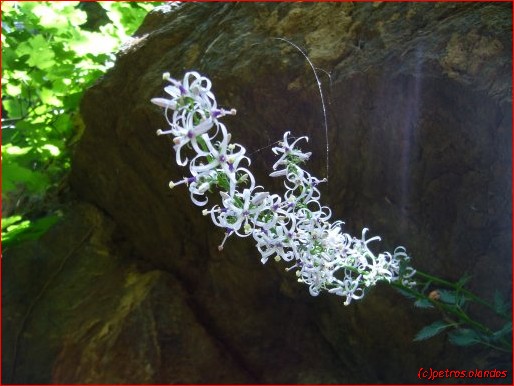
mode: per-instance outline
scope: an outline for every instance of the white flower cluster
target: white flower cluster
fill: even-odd
[[[184,166],[189,163],[190,176],[179,181],[169,183],[171,188],[181,184],[187,185],[193,202],[200,207],[208,203],[207,191],[220,190],[221,204],[202,211],[204,215],[209,215],[215,225],[225,230],[225,237],[219,247],[220,252],[228,237],[233,234],[243,237],[253,236],[264,263],[271,257],[278,261],[283,260],[289,263],[287,270],[295,270],[298,281],[308,285],[311,295],[316,296],[323,290],[344,297],[346,306],[354,299],[361,299],[367,290],[379,281],[399,281],[404,285],[414,285],[411,279],[415,272],[407,263],[410,259],[403,247],[397,247],[393,254],[386,252],[375,255],[367,245],[380,237],[366,238],[366,228],[359,239],[342,232],[342,221],[330,222],[331,210],[319,203],[320,193],[316,186],[323,181],[312,176],[300,166],[312,153],[301,152],[296,143],[308,137],[301,137],[290,143],[290,133],[286,132],[278,146],[271,150],[280,157],[273,166],[272,177],[283,177],[286,191],[284,196],[267,192],[260,186],[256,186],[254,177],[248,169],[251,160],[245,155],[245,148],[239,144],[229,142],[231,138],[224,124],[219,121],[222,116],[236,114],[234,109],[228,111],[217,107],[210,80],[195,72],[187,72],[182,81],[172,79],[167,72],[163,78],[171,83],[164,89],[170,98],[152,98],[153,103],[164,108],[166,119],[170,127],[167,131],[158,130],[157,135],[172,135],[177,164]],[[182,156],[182,150],[185,146],[195,154],[190,161]]]

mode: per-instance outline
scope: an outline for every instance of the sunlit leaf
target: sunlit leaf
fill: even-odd
[[[21,95],[21,87],[22,86],[11,83],[8,83],[5,85],[7,93],[10,96],[18,96],[20,93]]]
[[[5,247],[14,243],[18,237],[30,227],[30,220],[25,220],[23,221],[19,221],[5,228],[5,232],[2,226],[2,246]]]
[[[66,95],[70,90],[70,86],[72,83],[71,79],[64,78],[60,77],[59,77],[52,82],[52,90],[55,94],[56,95],[61,95],[59,96]]]
[[[2,102],[3,107],[6,111],[8,115],[8,117],[13,118],[18,118],[24,115],[25,110],[23,107],[23,103],[19,101],[16,99],[3,99]]]
[[[46,144],[41,147],[42,149],[47,151],[53,156],[59,156],[61,152],[60,152],[59,148],[51,144]]]
[[[114,37],[104,35],[99,33],[93,32],[89,32],[85,31],[80,40],[76,40],[70,43],[70,48],[76,52],[76,54],[80,56],[88,54],[98,55],[111,52],[116,51],[119,46],[120,41]]]
[[[33,13],[39,17],[41,26],[51,29],[59,29],[71,26],[78,26],[84,23],[87,19],[86,13],[80,10],[73,8],[77,2],[58,2],[61,4],[57,4],[53,7],[50,7],[46,4],[40,4],[33,9]]]
[[[59,107],[63,105],[63,103],[61,99],[55,94],[54,90],[45,88],[40,91],[40,95],[41,101],[45,104],[56,107]]]
[[[28,153],[33,148],[31,147],[24,147],[22,148],[18,146],[14,146],[9,144],[2,146],[2,154],[13,155],[24,155]]]
[[[88,17],[82,9],[81,2],[2,2],[2,110],[3,120],[2,167],[2,196],[6,203],[15,202],[46,202],[42,199],[51,186],[61,179],[70,170],[69,149],[80,139],[84,124],[77,124],[71,117],[78,117],[79,104],[85,91],[89,87],[112,66],[115,59],[114,53],[125,38],[137,28],[148,10],[161,3],[149,3],[145,5],[102,3],[102,7],[108,9],[111,22],[93,31],[82,28]],[[20,213],[15,213],[5,243],[17,242],[25,237],[35,237],[41,234],[40,230],[48,228],[44,220],[33,220],[28,213],[35,208],[31,205],[20,205],[15,208]],[[36,208],[40,212],[46,208]]]
[[[23,132],[28,135],[30,133],[38,133],[38,137],[39,135],[39,130],[43,129],[46,125],[47,124],[39,123],[35,123],[32,121],[25,120],[21,120],[17,122],[16,123],[16,130]]]
[[[13,215],[15,216],[5,217],[7,218],[2,218],[2,226],[1,224],[2,230],[5,229],[6,229],[10,226],[21,221],[22,220],[22,216],[18,215]]]
[[[45,233],[60,219],[61,215],[58,213],[43,217],[33,221],[25,220],[10,226],[6,228],[5,232],[2,226],[2,247],[11,246],[19,243],[23,241],[36,239],[40,237]]]
[[[12,72],[12,78],[20,81],[25,83],[30,81],[30,79],[31,79],[29,75],[26,71],[22,71],[16,70]]]
[[[19,56],[29,55],[27,63],[28,65],[42,69],[46,69],[54,65],[55,63],[54,59],[55,57],[54,53],[49,43],[41,35],[37,35],[32,37],[27,41],[20,44],[16,50]]]

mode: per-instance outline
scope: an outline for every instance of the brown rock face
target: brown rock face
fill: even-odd
[[[374,289],[367,297],[346,307],[332,294],[313,298],[279,262],[262,263],[252,240],[230,238],[221,254],[216,248],[223,236],[190,200],[184,188],[168,189],[168,181],[181,179],[187,172],[175,164],[170,142],[154,133],[166,125],[160,109],[150,104],[150,98],[164,95],[162,73],[168,71],[178,79],[188,70],[197,70],[211,79],[220,106],[238,109],[238,114],[225,120],[233,140],[246,146],[257,181],[273,192],[281,185],[268,177],[274,159],[268,146],[289,130],[296,136],[309,135],[308,150],[314,153],[306,168],[318,177],[326,177],[326,142],[318,88],[305,58],[278,36],[303,46],[319,71],[327,103],[329,159],[329,183],[321,186],[322,202],[333,210],[333,219],[344,219],[348,232],[358,235],[365,226],[383,238],[379,250],[391,250],[398,245],[405,245],[418,269],[455,281],[466,272],[472,275],[471,288],[491,300],[495,290],[511,296],[511,253],[511,4],[463,3],[274,3],[190,3],[150,13],[132,41],[120,54],[116,66],[88,91],[81,106],[87,129],[73,159],[72,187],[81,202],[74,205],[67,218],[39,242],[16,249],[4,257],[4,274],[8,268],[17,274],[4,282],[4,312],[12,312],[4,327],[4,347],[18,347],[4,351],[4,373],[21,383],[416,383],[419,368],[491,369],[489,350],[452,347],[443,336],[421,343],[411,341],[418,329],[438,318],[437,313],[419,309],[385,284]],[[50,256],[55,269],[33,269],[36,253]],[[23,333],[6,338],[6,330],[19,331],[20,322],[28,312]],[[59,263],[69,252],[71,256],[59,271]],[[30,303],[47,283],[35,306]]]

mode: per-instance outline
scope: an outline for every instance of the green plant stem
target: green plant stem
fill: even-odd
[[[488,328],[480,323],[473,320],[461,309],[456,307],[452,307],[438,301],[432,300],[422,293],[411,288],[402,285],[397,283],[392,283],[393,286],[411,294],[417,298],[415,299],[427,299],[434,307],[439,309],[443,311],[456,316],[461,321],[474,327],[487,335],[491,335],[492,331]]]
[[[441,284],[459,291],[465,295],[470,299],[490,309],[499,316],[507,320],[511,320],[510,316],[504,313],[497,311],[492,305],[470,291],[449,281],[430,275],[420,271],[416,271],[416,275],[423,278],[435,283]]]
[[[456,316],[461,323],[466,324],[475,329],[488,336],[492,336],[494,333],[489,328],[478,322],[472,319],[459,307],[454,307],[429,298],[422,293],[411,288],[398,283],[390,283],[395,287],[413,296],[417,299],[426,299],[436,308],[443,312]],[[512,345],[504,339],[499,340],[505,347],[497,346],[485,341],[479,341],[476,343],[481,343],[487,346],[503,351],[508,352],[512,351]],[[449,283],[451,287],[456,288],[453,283],[447,282],[441,279],[435,278],[434,282],[445,283]],[[451,324],[455,327],[454,323]]]
[[[502,341],[501,342],[505,344],[506,347],[503,347],[495,345],[485,341],[479,341],[477,342],[483,345],[500,351],[509,353],[512,352],[512,347],[509,343],[502,339]]]

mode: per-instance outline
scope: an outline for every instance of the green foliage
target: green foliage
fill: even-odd
[[[86,27],[90,15],[85,10],[84,2],[2,2],[2,204],[2,241],[5,245],[40,235],[55,222],[51,201],[55,199],[69,170],[71,146],[81,137],[84,128],[77,110],[83,94],[115,61],[114,53],[125,39],[135,31],[148,11],[161,3],[105,2],[97,3],[97,8],[103,15],[105,23],[92,30]]]
[[[414,341],[420,341],[428,339],[438,334],[443,331],[447,328],[451,326],[451,324],[446,323],[442,321],[437,321],[421,329],[416,335],[414,339]]]
[[[468,346],[480,344],[496,350],[507,352],[512,352],[512,318],[508,304],[498,291],[495,295],[493,302],[486,301],[465,288],[466,283],[470,280],[470,276],[465,275],[455,283],[418,271],[416,273],[417,288],[410,288],[400,285],[395,286],[401,293],[414,302],[414,307],[438,310],[443,318],[423,328],[415,336],[414,341],[420,341],[428,339],[444,331],[451,329],[448,333],[448,338],[451,343],[458,346]],[[483,308],[482,310],[496,315],[506,321],[500,329],[494,330],[474,319],[467,310],[470,303]]]
[[[512,333],[512,322],[509,321],[499,330],[491,334],[485,333],[473,328],[458,328],[448,334],[449,340],[452,344],[459,346],[469,346],[477,344],[482,344],[494,348],[501,348],[504,344],[505,341],[511,341],[510,337]]]
[[[479,343],[482,340],[479,333],[473,329],[465,328],[461,328],[453,331],[449,333],[449,341],[453,344],[459,346],[468,346]]]
[[[495,292],[495,293],[493,306],[496,313],[500,315],[505,315],[507,314],[509,305],[498,291]]]
[[[421,298],[422,299],[418,299],[414,302],[414,306],[418,307],[419,308],[433,308],[433,304],[432,303],[429,299]]]
[[[4,248],[14,244],[27,240],[37,239],[59,220],[60,216],[59,212],[39,218],[33,221],[23,220],[21,216],[17,215],[2,219],[2,244]]]

